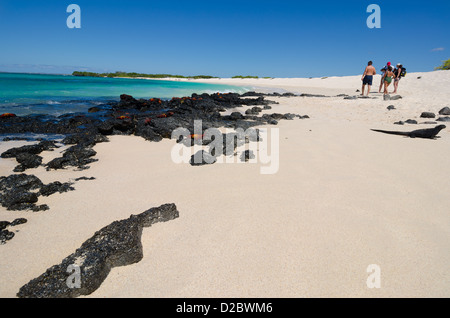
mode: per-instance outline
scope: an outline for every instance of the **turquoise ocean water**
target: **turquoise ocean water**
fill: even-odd
[[[13,113],[19,116],[31,114],[44,114],[59,115],[72,112],[82,112],[93,106],[106,103],[113,100],[118,102],[120,94],[127,94],[139,98],[168,98],[189,96],[193,93],[200,93],[230,92],[243,93],[249,90],[242,87],[191,82],[133,79],[78,77],[66,75],[19,74],[13,73],[0,73],[0,114],[7,113]]]

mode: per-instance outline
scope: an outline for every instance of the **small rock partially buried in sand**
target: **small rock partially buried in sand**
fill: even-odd
[[[124,266],[139,262],[143,257],[141,238],[143,228],[159,222],[164,222],[178,218],[179,214],[175,204],[166,204],[156,208],[150,209],[138,215],[132,215],[127,219],[114,222],[98,231],[72,254],[64,259],[61,263],[50,268],[42,275],[20,288],[17,296],[21,298],[70,298],[90,294],[99,288],[113,267]],[[79,267],[79,286],[71,284],[70,279],[75,265]]]
[[[434,113],[430,112],[422,112],[421,116],[419,117],[424,118],[434,118],[437,116]]]
[[[439,111],[439,115],[450,115],[450,109],[449,107],[445,107]]]

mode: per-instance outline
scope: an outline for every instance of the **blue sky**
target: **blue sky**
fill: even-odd
[[[250,75],[280,77],[308,77],[353,75],[360,74],[369,60],[373,60],[376,67],[380,68],[388,61],[395,63],[401,62],[410,71],[430,71],[450,57],[450,18],[450,1],[359,0],[337,1],[273,1],[259,0],[203,1],[149,0],[145,1],[103,0],[0,0],[0,71],[59,73],[70,73],[75,70],[103,72],[124,71],[133,72],[196,75],[202,74],[226,77],[237,75]],[[66,7],[73,3],[81,6],[81,29],[68,29]],[[378,4],[381,9],[381,29],[369,29],[365,23],[369,15],[366,11],[369,4]]]

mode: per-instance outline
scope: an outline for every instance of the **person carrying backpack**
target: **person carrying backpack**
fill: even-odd
[[[394,90],[393,94],[397,93],[399,82],[400,81],[402,77],[406,76],[406,69],[401,65],[403,64],[398,63],[396,68],[394,71],[395,76],[394,81]]]

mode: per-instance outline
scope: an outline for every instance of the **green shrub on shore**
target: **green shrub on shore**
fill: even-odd
[[[118,77],[141,78],[159,78],[157,79],[165,78],[169,78],[192,79],[205,79],[218,78],[211,76],[204,75],[190,76],[175,75],[167,74],[148,74],[131,72],[131,73],[126,72],[118,71],[114,73],[104,73],[84,72],[76,71],[72,73],[73,76],[90,77],[104,77],[113,78]]]
[[[94,77],[100,77],[100,74],[91,72],[82,72],[76,71],[71,75],[75,76],[79,76]]]
[[[257,79],[260,77],[256,76],[246,76],[238,75],[236,76],[231,77],[234,78],[238,78],[245,79],[249,78],[253,79]]]
[[[435,68],[435,70],[450,70],[450,59],[447,60],[442,62],[444,63],[440,66]]]

